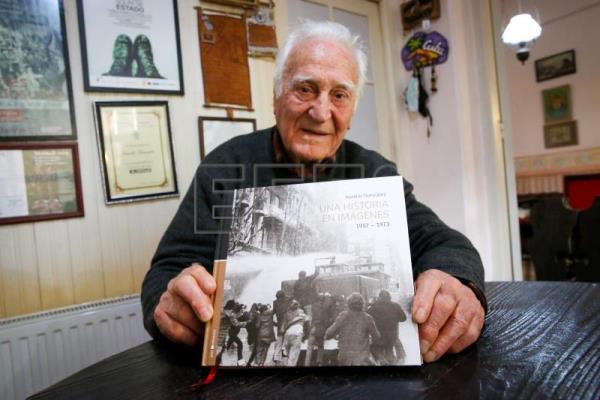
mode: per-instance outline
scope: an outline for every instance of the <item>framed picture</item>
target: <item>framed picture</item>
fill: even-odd
[[[237,118],[233,119],[217,117],[199,117],[198,120],[199,135],[200,151],[201,160],[205,158],[210,152],[221,144],[236,136],[243,134],[252,132],[256,130],[256,119],[251,119]]]
[[[545,148],[553,148],[574,145],[578,145],[578,137],[576,121],[568,121],[566,122],[553,124],[544,126],[544,140]]]
[[[420,27],[423,20],[427,19],[432,20],[440,18],[441,13],[440,8],[440,0],[411,0],[401,3],[401,18],[404,32]]]
[[[252,102],[250,72],[249,68],[246,25],[244,16],[228,14],[225,15],[197,8],[198,33],[200,40],[200,51],[204,98],[204,107],[240,109],[241,110],[252,111]]]
[[[183,77],[176,0],[111,0],[77,0],[84,81],[85,91],[124,92],[174,94],[183,94]]]
[[[62,0],[49,0],[35,3],[35,7],[26,0],[1,1],[0,31],[1,29],[0,50],[0,141],[51,140],[74,140],[76,136],[68,52]]]
[[[553,123],[572,119],[572,109],[570,85],[564,85],[558,87],[547,89],[542,91],[542,98],[544,114],[544,119],[546,123]]]
[[[276,34],[276,29],[272,14],[272,9],[265,7],[259,7],[253,14],[246,16],[247,43],[248,47],[248,55],[254,57],[270,57],[275,58],[278,50]]]
[[[135,102],[95,102],[98,140],[105,196],[105,203],[110,204],[178,196],[178,190],[174,160],[167,102],[161,101],[139,101]]]
[[[535,63],[536,80],[539,82],[574,73],[576,72],[576,67],[575,50],[571,50],[536,60]]]
[[[14,143],[0,143],[0,225],[78,217],[84,215],[77,144],[73,142],[12,142]]]

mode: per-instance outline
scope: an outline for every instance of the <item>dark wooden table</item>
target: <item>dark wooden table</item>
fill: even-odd
[[[332,368],[264,369],[220,370],[212,384],[194,390],[189,388],[205,371],[197,367],[199,356],[193,352],[149,342],[114,356],[85,369],[32,397],[36,399],[167,399],[182,398],[231,399],[279,399],[332,398],[343,399],[420,398],[461,399],[490,398],[523,399],[546,398],[571,399],[600,399],[600,284],[556,282],[512,282],[508,283],[488,283],[486,288],[489,304],[485,330],[477,344],[461,354],[447,356],[435,363],[420,367]]]

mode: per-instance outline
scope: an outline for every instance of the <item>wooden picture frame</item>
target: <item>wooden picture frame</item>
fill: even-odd
[[[545,123],[552,123],[564,121],[572,119],[572,106],[570,85],[562,85],[562,86],[546,89],[542,91],[542,102],[544,113],[544,119]]]
[[[43,221],[78,217],[82,217],[84,213],[77,142],[22,142],[0,143],[0,185],[2,193],[0,200],[0,225]]]
[[[407,32],[421,26],[422,21],[426,19],[433,20],[440,18],[441,12],[440,0],[409,0],[400,5],[402,23],[404,32]]]
[[[552,79],[566,75],[576,73],[576,63],[575,50],[569,50],[539,59],[535,61],[536,82],[540,82]]]
[[[96,102],[94,111],[96,115],[98,146],[106,204],[115,204],[179,196],[168,109],[168,103],[164,101],[125,101],[123,102]]]
[[[256,131],[256,120],[248,118],[236,118],[208,117],[200,116],[198,119],[200,157],[202,161],[210,152],[221,144],[239,135]]]
[[[197,18],[204,100],[204,107],[237,109],[247,111],[253,111],[252,106],[251,83],[248,56],[246,25],[244,17],[230,14],[225,15],[197,8]]]
[[[0,52],[0,63],[4,66],[0,75],[0,141],[30,141],[76,140],[76,130],[70,69],[63,0],[46,0],[33,7],[18,2],[13,6],[18,8],[19,12],[5,12],[0,20],[0,24],[6,44],[11,43]]]
[[[578,144],[578,139],[577,124],[575,120],[553,124],[545,125],[544,128],[544,142],[545,148],[553,148],[569,146]]]
[[[100,0],[77,0],[77,4],[84,82],[84,89],[88,92],[113,92],[170,94],[183,95],[184,91],[177,0],[144,0],[144,2],[108,2]]]

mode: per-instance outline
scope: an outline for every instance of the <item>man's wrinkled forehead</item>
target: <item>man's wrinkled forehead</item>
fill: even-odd
[[[351,90],[355,89],[358,78],[358,68],[357,63],[351,51],[346,47],[339,43],[319,38],[312,38],[300,43],[292,49],[284,67],[283,78],[288,81],[288,84],[292,85],[302,81],[314,81],[315,77],[308,74],[304,71],[298,71],[303,67],[310,65],[320,65],[328,70],[341,69],[343,65],[352,65],[352,79],[336,82],[341,86],[346,87]]]
[[[289,78],[289,86],[294,87],[305,83],[316,86],[320,88],[328,84],[333,88],[343,89],[347,90],[351,92],[355,92],[356,88],[356,84],[351,80],[344,80],[329,82],[323,82],[321,78],[305,73],[300,72],[295,74]]]

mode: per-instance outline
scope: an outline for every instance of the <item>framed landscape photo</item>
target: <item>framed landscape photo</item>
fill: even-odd
[[[139,101],[137,102],[96,102],[95,107],[99,148],[106,204],[110,204],[179,196],[178,190],[169,121],[168,104],[163,101]]]
[[[542,98],[544,113],[544,119],[546,123],[553,123],[572,119],[572,106],[570,84],[548,89],[542,91]]]
[[[77,0],[78,15],[85,91],[124,92],[174,94],[183,94],[183,77],[176,0]]]
[[[0,225],[78,217],[84,215],[77,144],[73,142],[14,142],[12,143],[0,143]]]
[[[539,59],[535,61],[535,69],[537,82],[543,81],[574,73],[576,72],[576,66],[575,51],[572,50],[567,51]]]
[[[68,52],[62,0],[48,0],[36,2],[34,7],[28,0],[1,0],[0,5],[1,10],[0,30],[0,141],[51,140],[75,140],[76,136]]]
[[[578,144],[578,134],[576,121],[568,121],[566,122],[553,124],[544,126],[544,140],[545,148],[552,148],[576,145]]]
[[[199,117],[198,119],[200,154],[202,160],[213,150],[221,144],[236,136],[247,133],[250,133],[256,130],[256,119],[237,118],[233,119],[217,117]]]

